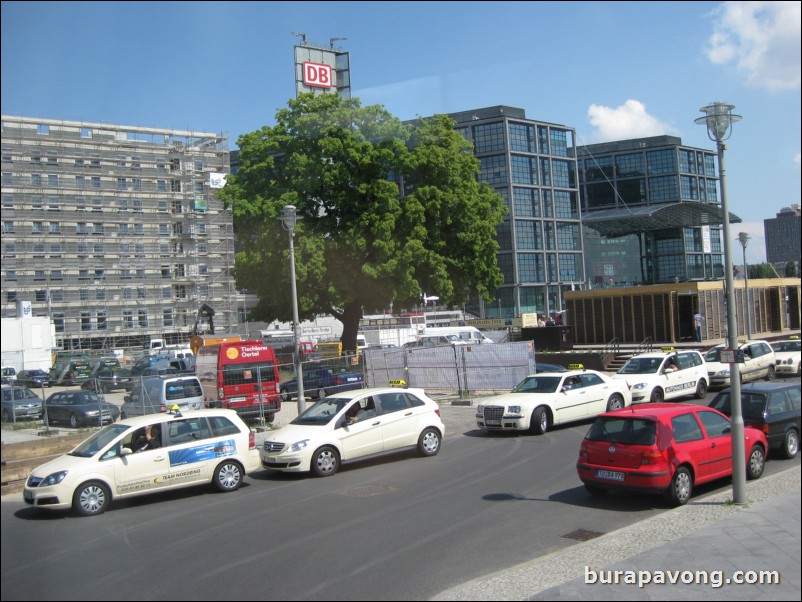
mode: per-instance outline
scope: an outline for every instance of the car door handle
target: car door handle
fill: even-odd
[[[158,457],[154,457],[153,460],[155,462],[159,462],[164,461],[165,457],[163,456],[156,456]]]

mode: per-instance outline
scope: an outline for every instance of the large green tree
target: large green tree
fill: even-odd
[[[295,205],[299,216],[294,238],[299,314],[300,320],[331,313],[343,323],[343,348],[354,349],[361,311],[372,312],[393,304],[410,307],[416,303],[421,292],[436,293],[444,304],[459,305],[475,294],[489,301],[503,279],[497,264],[496,228],[506,212],[503,199],[477,178],[478,162],[464,138],[454,128],[454,121],[443,115],[404,124],[380,106],[361,107],[360,100],[313,94],[301,95],[276,113],[276,124],[239,137],[239,172],[229,177],[220,197],[232,208],[241,251],[237,254],[235,277],[238,287],[254,290],[261,299],[251,315],[266,321],[292,318],[288,235],[279,218],[285,205]]]

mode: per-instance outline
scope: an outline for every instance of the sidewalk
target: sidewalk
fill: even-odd
[[[747,483],[747,506],[731,506],[731,490],[693,500],[686,505],[595,539],[467,583],[441,593],[434,600],[799,600],[802,593],[800,533],[800,465],[795,465],[779,473]],[[733,580],[741,578],[740,570],[744,579],[752,580],[759,571],[777,571],[779,584],[738,584]],[[654,583],[638,586],[638,579],[658,581],[662,576],[665,584]],[[698,574],[703,583],[682,583]]]

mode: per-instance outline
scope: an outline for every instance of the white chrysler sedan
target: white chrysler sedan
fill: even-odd
[[[802,342],[798,337],[792,336],[789,340],[785,340],[771,343],[775,353],[776,363],[776,375],[802,376]]]
[[[68,453],[36,468],[27,479],[23,493],[24,502],[35,507],[49,509],[73,509],[77,514],[87,516],[99,514],[106,510],[112,500],[212,482],[220,491],[233,491],[239,487],[245,475],[261,469],[254,434],[233,410],[210,409],[180,413],[158,413],[127,419],[111,424],[96,432]]]
[[[386,452],[416,447],[423,456],[432,456],[438,453],[445,433],[445,427],[440,417],[438,404],[428,397],[422,389],[405,389],[389,387],[343,391],[316,402],[288,425],[268,435],[260,452],[263,468],[286,472],[311,472],[317,476],[329,476],[334,474],[342,463],[365,458]]]
[[[627,384],[623,381],[614,380],[602,372],[587,370],[574,363],[566,372],[539,373],[528,376],[509,393],[478,400],[476,419],[478,427],[491,431],[517,430],[539,435],[545,433],[551,426],[595,417],[600,413],[629,406],[632,399]]]

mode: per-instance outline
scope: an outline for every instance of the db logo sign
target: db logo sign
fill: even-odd
[[[332,67],[328,65],[309,62],[303,63],[303,83],[308,86],[314,87],[333,88]]]

